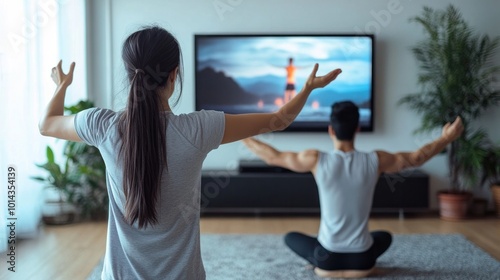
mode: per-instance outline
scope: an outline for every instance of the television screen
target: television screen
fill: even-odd
[[[324,88],[314,90],[309,97],[302,111],[286,131],[326,131],[329,123],[331,106],[334,102],[350,100],[360,107],[360,123],[361,131],[373,131],[373,91],[374,39],[373,35],[350,35],[344,34],[324,35],[229,35],[195,35],[195,96],[196,110],[206,109],[223,111],[232,114],[264,112],[274,112],[299,92],[312,70],[315,63],[319,63],[318,76],[340,67],[343,71],[334,82]]]

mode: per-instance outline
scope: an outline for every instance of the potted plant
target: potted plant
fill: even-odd
[[[479,185],[490,143],[487,133],[479,127],[475,121],[480,117],[485,110],[500,103],[500,93],[492,88],[493,75],[498,73],[500,68],[493,64],[493,57],[499,45],[499,38],[490,39],[489,35],[479,35],[469,26],[460,13],[452,4],[445,9],[439,11],[425,6],[422,14],[410,19],[423,27],[426,38],[418,43],[412,48],[412,52],[419,64],[418,82],[421,87],[420,92],[408,95],[400,100],[398,104],[404,104],[422,116],[422,122],[416,133],[430,132],[442,127],[444,123],[453,121],[457,116],[461,116],[464,126],[464,134],[449,146],[446,151],[448,158],[451,183],[449,189],[439,192],[440,210],[441,218],[449,220],[460,220],[466,216],[471,196],[471,189]]]
[[[46,224],[55,225],[67,224],[74,221],[76,215],[76,211],[74,204],[75,191],[79,188],[80,182],[77,174],[71,171],[69,158],[67,158],[63,168],[55,162],[55,157],[52,149],[47,145],[46,152],[47,162],[43,164],[35,164],[39,167],[47,171],[48,175],[46,177],[36,176],[31,178],[35,180],[46,183],[45,187],[55,191],[55,196],[51,197],[46,197],[42,211],[42,219]]]

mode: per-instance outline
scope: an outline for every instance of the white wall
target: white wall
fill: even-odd
[[[375,129],[373,133],[360,134],[357,140],[358,150],[384,149],[392,151],[417,149],[424,141],[431,140],[431,136],[413,136],[412,131],[418,126],[419,118],[415,113],[396,105],[401,96],[418,91],[416,83],[417,69],[416,62],[408,49],[423,37],[421,28],[407,19],[419,15],[424,5],[443,9],[451,1],[371,0],[272,0],[193,0],[175,1],[153,0],[92,0],[89,9],[95,12],[92,16],[93,48],[91,55],[101,65],[108,63],[112,67],[94,67],[91,71],[92,90],[99,106],[118,109],[123,107],[127,90],[121,57],[121,45],[126,37],[143,25],[159,24],[172,32],[180,42],[184,59],[184,89],[182,101],[174,111],[180,113],[194,111],[194,62],[193,35],[197,33],[294,33],[351,33],[355,32],[376,33],[376,48]],[[458,0],[452,2],[460,9],[468,22],[478,30],[493,36],[500,35],[498,12],[500,8],[500,0],[482,0],[478,1]],[[273,133],[263,138],[280,149],[295,150],[310,148],[325,150],[331,149],[331,143],[327,135],[315,133]],[[236,169],[238,160],[253,157],[239,142],[222,146],[211,153],[205,161],[204,168]],[[448,186],[446,161],[444,156],[438,156],[420,168],[431,176],[431,207],[436,208],[435,191]],[[482,120],[494,139],[500,140],[500,131],[495,131],[500,114],[500,108],[495,108]],[[110,85],[105,82],[110,76],[114,82]]]

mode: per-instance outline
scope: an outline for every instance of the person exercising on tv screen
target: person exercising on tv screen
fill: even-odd
[[[296,89],[295,85],[296,81],[296,70],[301,68],[305,68],[303,65],[302,67],[294,65],[294,60],[291,56],[288,60],[288,65],[284,67],[286,71],[286,83],[284,95],[283,104],[285,104],[291,100],[296,94]],[[284,66],[275,66],[281,68]]]
[[[313,265],[316,275],[324,277],[347,277],[352,278],[365,277],[373,272],[377,258],[387,250],[392,242],[392,235],[386,231],[369,231],[368,223],[375,186],[381,173],[393,173],[421,165],[440,152],[450,143],[459,137],[464,130],[460,116],[452,123],[444,125],[441,136],[436,140],[427,144],[415,151],[391,153],[380,150],[369,152],[357,151],[354,144],[355,133],[359,130],[359,108],[350,101],[333,103],[328,131],[335,147],[331,152],[323,152],[312,149],[299,152],[282,152],[254,138],[249,138],[242,140],[248,148],[269,165],[281,166],[296,172],[312,172],[317,183],[321,212],[320,226],[318,236],[314,237],[296,232],[288,233],[285,237],[285,243],[290,249]]]
[[[296,94],[295,85],[295,72],[297,68],[293,65],[293,58],[289,58],[289,61],[288,66],[285,67],[287,73],[286,84],[284,99],[284,103],[287,103]]]

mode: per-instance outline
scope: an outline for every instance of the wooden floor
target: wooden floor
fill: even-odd
[[[16,249],[16,273],[7,272],[5,253],[0,258],[0,279],[85,279],[104,254],[106,239],[106,222],[97,223],[83,223],[61,226],[45,226],[40,229],[40,233],[37,238],[28,240],[20,240]],[[397,234],[426,233],[460,233],[464,235],[471,241],[500,261],[500,219],[492,217],[456,222],[447,222],[433,216],[421,216],[419,217],[408,217],[402,220],[395,217],[371,217],[370,222],[370,230],[385,229]],[[313,235],[317,233],[319,222],[319,217],[203,217],[201,221],[201,233],[283,234],[289,231],[299,231]]]

